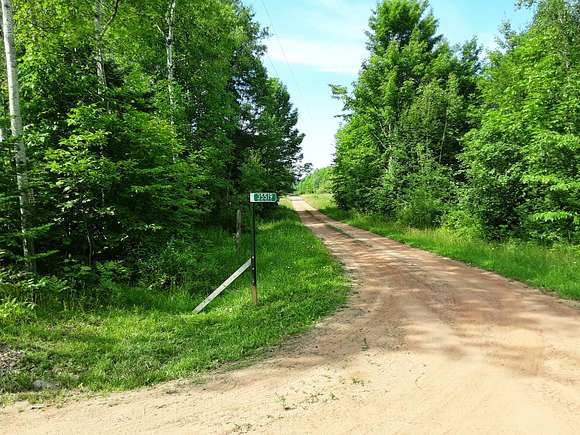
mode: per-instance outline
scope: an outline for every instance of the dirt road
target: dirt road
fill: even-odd
[[[478,433],[501,434],[580,434],[580,311],[552,297],[497,276],[389,240],[330,220],[296,197],[293,202],[306,225],[320,237],[354,277],[357,286],[348,307],[319,325],[314,331],[291,341],[267,360],[241,370],[214,375],[200,386],[190,382],[170,383],[151,389],[69,404],[64,407],[33,410],[23,404],[0,413],[0,433],[180,433],[189,434],[222,433],[320,434]]]

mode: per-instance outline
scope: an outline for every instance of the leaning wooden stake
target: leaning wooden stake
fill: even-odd
[[[220,294],[230,285],[244,272],[249,268],[251,264],[251,260],[249,260],[243,265],[223,283],[213,292],[200,304],[194,309],[194,314],[198,314],[212,301]]]

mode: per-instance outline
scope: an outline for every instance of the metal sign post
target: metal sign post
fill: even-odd
[[[252,243],[251,266],[252,294],[252,300],[255,306],[257,304],[257,277],[256,254],[256,237],[255,214],[255,209],[254,202],[251,202],[252,228]]]
[[[256,234],[255,211],[255,203],[273,203],[278,201],[277,193],[250,193],[250,198],[252,221],[252,250],[251,263],[252,285],[252,300],[255,305],[257,304],[257,271],[256,248]]]
[[[251,268],[252,280],[252,300],[255,305],[257,304],[257,279],[256,256],[256,238],[255,203],[268,203],[277,202],[278,198],[276,193],[250,193],[252,236],[252,254],[251,259],[246,262],[202,302],[195,308],[194,313],[198,314],[205,309],[205,307],[221,294],[230,285],[249,268]],[[241,223],[240,215],[238,210],[238,222]]]

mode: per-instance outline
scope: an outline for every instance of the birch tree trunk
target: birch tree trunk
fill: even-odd
[[[176,104],[174,92],[175,66],[174,65],[174,38],[175,16],[175,12],[177,0],[170,0],[168,6],[165,17],[167,32],[163,31],[160,26],[156,26],[163,36],[165,40],[167,74],[167,76],[170,119],[171,126],[174,124],[174,120],[176,108]],[[174,150],[172,158],[174,164],[177,160],[177,154]]]
[[[173,84],[175,72],[173,56],[174,46],[174,34],[175,14],[176,4],[177,0],[170,0],[170,2],[166,17],[167,27],[167,33],[165,38],[166,50],[167,73],[168,87],[168,91],[171,114],[171,123],[173,123],[174,112],[176,104],[174,94]]]
[[[104,34],[103,19],[103,0],[95,0],[95,27],[96,61],[96,66],[98,82],[98,91],[100,95],[105,90],[107,85],[104,64],[104,58],[102,44]]]
[[[2,8],[2,26],[7,69],[10,121],[15,150],[16,175],[20,209],[21,229],[23,236],[23,255],[27,261],[30,269],[34,271],[37,266],[32,258],[34,254],[34,242],[29,233],[31,226],[31,214],[32,210],[31,191],[29,186],[26,166],[27,162],[27,156],[25,144],[22,140],[22,120],[20,108],[20,93],[14,43],[12,8],[11,0],[0,0]]]

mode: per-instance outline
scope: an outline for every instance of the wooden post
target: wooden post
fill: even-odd
[[[236,253],[239,255],[241,247],[242,221],[242,219],[241,208],[238,208],[236,215],[236,234],[235,238],[236,242]]]

